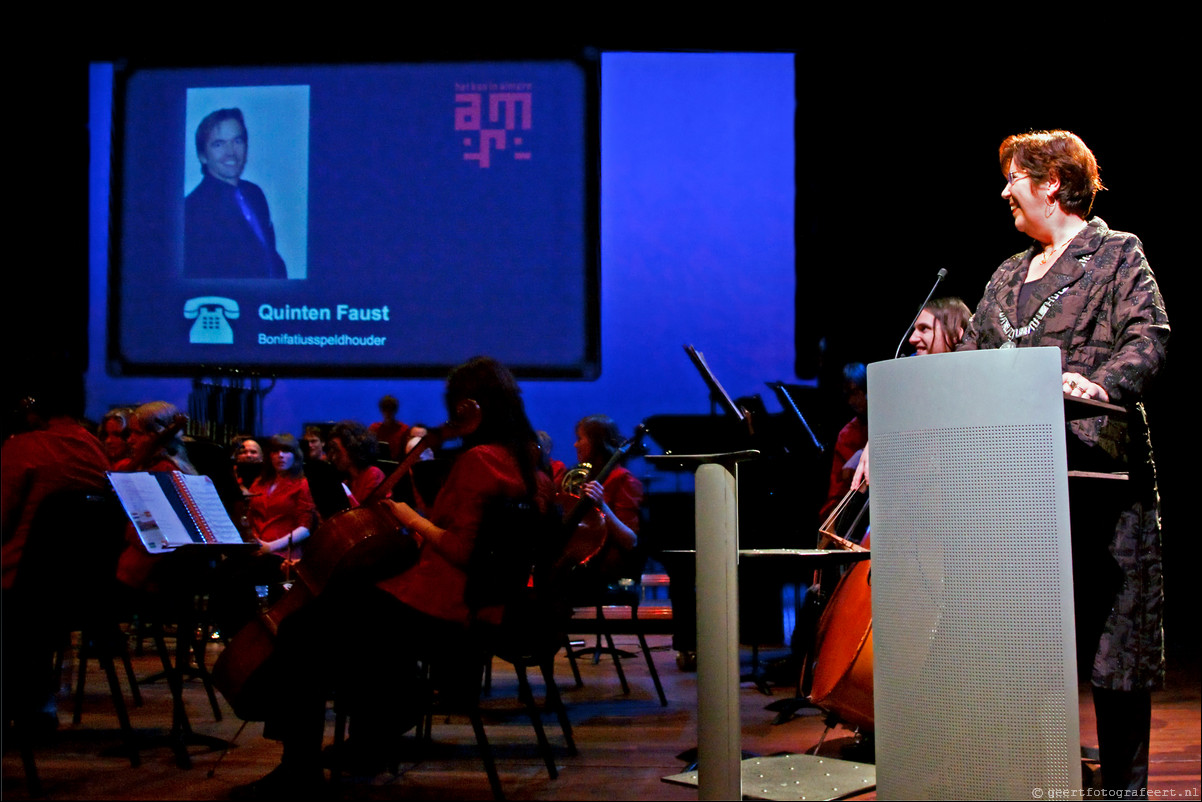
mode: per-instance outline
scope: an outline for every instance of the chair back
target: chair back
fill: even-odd
[[[538,541],[542,525],[542,516],[533,500],[495,499],[487,505],[467,569],[465,600],[470,610],[476,613],[487,607],[507,607],[521,597],[527,588],[534,567]]]
[[[561,645],[563,628],[572,611],[566,595],[568,570],[553,571],[562,550],[562,528],[558,514],[541,512],[535,502],[498,501],[487,510],[468,569],[467,603],[474,611],[486,606],[499,606],[504,608],[500,623],[485,634],[486,649],[508,660],[556,650]]]
[[[112,597],[118,559],[125,545],[125,530],[128,520],[112,489],[98,490],[60,490],[44,499],[39,506],[23,552],[14,587],[23,603],[48,626],[63,626],[80,620]]]

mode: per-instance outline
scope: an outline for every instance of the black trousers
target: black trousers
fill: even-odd
[[[352,734],[356,740],[388,744],[416,725],[428,703],[428,694],[417,663],[438,638],[462,632],[457,625],[426,616],[371,585],[363,589],[328,592],[285,619],[279,627],[275,650],[264,672],[265,682],[259,685],[268,699],[264,735],[284,742],[283,764],[311,768],[320,758],[327,700],[331,698],[350,716]]]
[[[1125,791],[1123,798],[1147,798],[1151,712],[1151,695],[1148,690],[1119,691],[1092,687],[1096,717],[1103,788],[1109,791]]]

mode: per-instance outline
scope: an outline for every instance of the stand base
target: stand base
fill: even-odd
[[[741,761],[742,795],[744,799],[783,800],[833,800],[864,792],[876,786],[875,766],[868,764],[851,762],[834,758],[795,754],[782,756],[748,758]],[[698,786],[697,771],[691,771],[662,778],[665,783],[694,787]]]

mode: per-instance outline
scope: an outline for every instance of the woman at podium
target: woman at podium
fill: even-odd
[[[1128,407],[1127,422],[1101,417],[1073,422],[1068,445],[1070,465],[1129,473],[1120,491],[1070,493],[1074,539],[1097,532],[1099,556],[1085,585],[1107,589],[1089,599],[1078,598],[1077,638],[1082,672],[1090,677],[1097,715],[1103,784],[1109,789],[1147,789],[1150,691],[1162,685],[1165,671],[1162,629],[1163,594],[1158,499],[1142,396],[1164,362],[1169,329],[1164,303],[1138,237],[1111,229],[1100,217],[1089,217],[1095,195],[1102,187],[1096,158],[1081,139],[1068,131],[1043,131],[1011,136],[1002,143],[998,157],[1006,183],[1002,191],[1016,228],[1033,239],[1029,248],[1004,262],[992,275],[958,350],[1050,346],[1061,349],[1064,393]]]

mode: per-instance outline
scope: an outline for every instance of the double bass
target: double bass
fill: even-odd
[[[364,585],[398,574],[417,561],[419,542],[404,531],[405,527],[393,506],[384,502],[396,483],[406,476],[427,448],[438,448],[444,441],[472,433],[480,424],[481,412],[476,402],[468,400],[459,404],[451,421],[431,430],[359,507],[339,512],[322,522],[308,540],[304,559],[295,565],[296,580],[277,602],[254,618],[234,635],[215,663],[212,671],[213,681],[239,717],[245,720],[261,720],[266,713],[258,707],[262,694],[259,683],[268,681],[264,669],[274,651],[274,642],[283,621],[322,595],[349,584]]]

